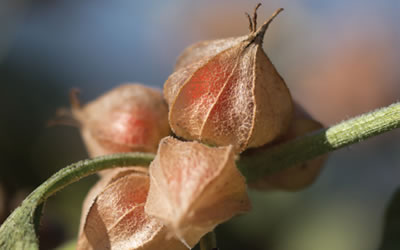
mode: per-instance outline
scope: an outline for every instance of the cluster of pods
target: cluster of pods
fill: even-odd
[[[235,166],[235,160],[243,151],[268,146],[286,141],[322,127],[295,104],[285,83],[263,50],[262,45],[265,32],[273,19],[282,9],[278,9],[262,26],[257,27],[256,12],[250,20],[250,33],[244,36],[225,39],[199,42],[184,50],[178,60],[174,71],[165,82],[163,92],[140,84],[124,84],[82,107],[75,101],[72,110],[74,118],[79,122],[82,136],[91,157],[123,152],[156,152],[156,157],[149,167],[135,166],[102,171],[98,182],[91,190],[84,201],[77,249],[185,249],[194,247],[203,235],[212,230],[219,224],[238,214],[248,212],[251,207],[247,192],[247,186],[264,190],[298,190],[311,184],[318,174],[323,162],[321,158],[263,177],[253,183],[248,183]]]

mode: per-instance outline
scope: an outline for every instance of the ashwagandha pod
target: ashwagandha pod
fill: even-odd
[[[183,142],[169,136],[161,140],[156,157],[150,166],[150,189],[145,208],[146,213],[159,219],[166,225],[170,232],[171,236],[176,237],[190,247],[194,247],[203,235],[212,230],[219,224],[240,213],[247,212],[250,208],[250,203],[244,178],[238,170],[235,164],[235,157],[232,146],[213,148],[197,142]]]
[[[136,151],[147,152],[156,152],[160,139],[169,135],[170,131],[168,120],[168,108],[159,90],[151,88],[141,84],[125,84],[117,87],[106,93],[100,97],[84,106],[80,107],[76,97],[72,99],[72,112],[74,117],[79,123],[81,129],[81,133],[90,156],[92,157],[122,152],[132,152]]]
[[[147,198],[149,187],[149,178],[147,168],[135,167],[109,170],[91,190],[85,200],[82,214],[80,231],[77,246],[77,250],[102,249],[130,249],[151,250],[155,249],[176,250],[183,250],[187,248],[183,243],[174,238],[167,238],[168,232],[166,227],[157,219],[147,215],[144,211],[144,205]]]
[[[269,25],[274,18],[282,9],[277,10],[272,17],[258,28],[256,23],[257,19],[256,10],[261,5],[257,5],[252,21],[250,17],[250,32],[247,36],[217,40],[200,42],[186,49],[178,59],[174,73],[167,80],[164,85],[164,96],[169,106],[169,120],[171,128],[177,136],[190,140],[196,140],[213,145],[233,145],[235,153],[239,153],[248,148],[261,146],[272,141],[286,131],[292,118],[292,98],[285,83],[263,50],[262,46],[264,35]]]

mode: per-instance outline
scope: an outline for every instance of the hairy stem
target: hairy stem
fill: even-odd
[[[38,241],[36,235],[36,230],[39,223],[44,201],[53,194],[68,185],[79,180],[84,177],[92,174],[104,169],[115,167],[130,166],[139,165],[144,166],[148,165],[154,157],[154,154],[134,153],[127,153],[95,158],[90,160],[84,160],[71,165],[59,171],[33,191],[11,215],[6,220],[0,227],[0,249],[38,249]]]
[[[82,178],[88,176],[104,169],[108,169],[113,167],[136,166],[148,166],[153,159],[155,155],[144,153],[128,153],[124,154],[116,154],[108,156],[103,156],[88,160],[84,160],[71,165],[61,170],[55,174],[44,183],[36,189],[39,190],[42,186],[47,188],[42,194],[40,199],[44,200],[50,196],[64,187],[72,183],[77,181]]]
[[[400,103],[396,103],[386,107],[342,122],[327,129],[321,130],[286,143],[254,150],[241,155],[237,163],[239,169],[246,177],[248,181],[252,181],[260,177],[311,159],[326,153],[400,127]],[[154,158],[154,154],[136,153],[126,153],[99,157],[94,159],[81,161],[64,168],[52,176],[29,195],[23,202],[7,219],[0,227],[0,249],[38,249],[38,241],[36,235],[36,231],[44,201],[53,194],[68,185],[86,176],[107,168],[138,165],[147,166]],[[205,247],[209,245],[215,248],[215,235],[211,234],[206,236],[202,239],[203,249],[211,249]]]
[[[256,150],[242,154],[238,162],[238,167],[246,177],[249,182],[257,179],[257,178],[283,169],[295,164],[309,160],[318,156],[361,141],[366,139],[400,127],[400,101],[387,107],[376,110],[342,122],[329,128],[320,130],[289,142]]]

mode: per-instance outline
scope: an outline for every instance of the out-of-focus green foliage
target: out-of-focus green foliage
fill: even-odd
[[[382,242],[379,250],[396,250],[400,249],[400,187],[394,194],[385,214],[385,224],[383,234]]]

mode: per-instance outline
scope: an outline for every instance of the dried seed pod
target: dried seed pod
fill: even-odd
[[[186,49],[178,60],[175,71],[166,81],[164,87],[164,96],[168,103],[170,109],[169,114],[170,125],[175,134],[186,139],[197,140],[214,145],[233,145],[236,152],[240,152],[250,147],[258,147],[272,141],[287,130],[292,116],[292,102],[290,93],[285,83],[263,50],[262,46],[264,34],[272,20],[282,9],[277,10],[270,19],[257,29],[256,24],[256,12],[258,4],[253,18],[250,22],[250,34],[241,37],[201,42]]]
[[[276,190],[297,191],[306,188],[314,182],[319,174],[327,158],[327,154],[305,162],[285,169],[270,175],[264,177],[253,183],[249,183],[250,187],[262,190]],[[323,128],[322,124],[315,120],[308,114],[297,104],[295,104],[295,116],[287,133],[275,143],[279,144],[283,142],[292,140],[307,133]]]
[[[86,199],[84,205],[81,222],[81,228],[77,245],[77,249],[139,249],[143,250],[150,249],[166,249],[170,250],[181,249],[188,249],[181,242],[173,238],[167,239],[167,230],[165,226],[155,218],[148,216],[144,211],[144,204],[147,197],[149,186],[149,177],[147,173],[147,169],[141,168],[128,168],[114,170],[108,173],[95,185]]]
[[[121,152],[143,151],[146,152],[156,152],[159,141],[170,133],[170,129],[168,123],[168,108],[161,94],[158,90],[139,84],[124,84],[112,90],[90,103],[81,108],[76,98],[73,95],[72,100],[73,107],[72,110],[74,116],[79,122],[81,126],[81,133],[90,155],[92,157]]]
[[[212,148],[196,142],[183,142],[171,137],[162,139],[155,159],[150,166],[150,189],[145,208],[145,212],[160,219],[171,231],[171,235],[176,237],[192,248],[203,235],[210,231],[217,225],[229,219],[236,214],[245,212],[250,209],[250,203],[246,191],[245,179],[236,168],[232,146]]]

